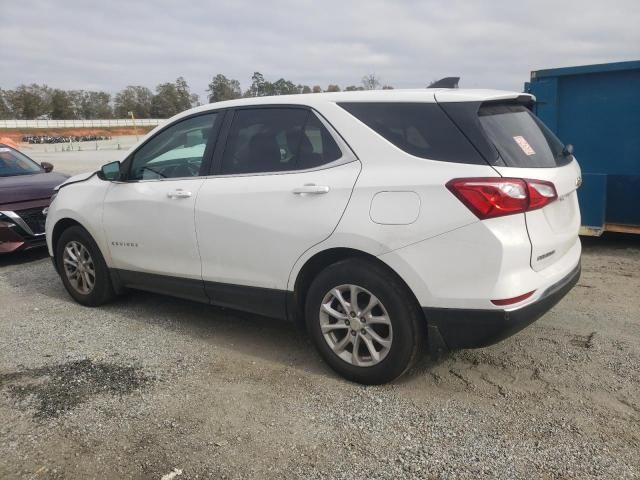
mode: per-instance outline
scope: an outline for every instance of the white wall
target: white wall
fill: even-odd
[[[106,119],[84,120],[0,120],[0,129],[25,128],[78,128],[87,127],[91,128],[100,127],[133,127],[133,121],[129,118],[123,119]],[[166,119],[135,119],[135,126],[156,126],[164,122]]]

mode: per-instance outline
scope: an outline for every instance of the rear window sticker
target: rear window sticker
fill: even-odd
[[[535,152],[531,146],[523,136],[514,136],[513,138],[514,140],[526,155],[529,156],[535,155]]]

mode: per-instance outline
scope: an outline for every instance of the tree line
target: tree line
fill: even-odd
[[[65,90],[37,84],[21,85],[14,89],[0,89],[0,119],[36,119],[40,118],[61,119],[92,119],[125,118],[132,114],[137,118],[167,118],[194,106],[200,105],[199,96],[191,92],[189,85],[183,77],[178,77],[175,82],[169,82],[156,85],[155,92],[147,87],[138,85],[130,85],[113,95],[104,91],[78,90]],[[207,87],[207,99],[209,103],[246,97],[342,91],[338,85],[330,84],[324,89],[318,85],[313,86],[297,84],[283,78],[273,81],[267,81],[260,72],[254,72],[251,78],[251,85],[243,92],[239,81],[220,74],[214,76]],[[363,77],[360,84],[345,86],[344,91],[380,89],[392,89],[390,85],[383,85],[375,73]]]
[[[179,112],[198,104],[198,96],[191,93],[188,83],[180,76],[175,82],[168,82],[157,85],[155,93],[145,86],[128,86],[113,96],[106,91],[65,90],[36,84],[21,85],[12,90],[0,90],[0,119],[35,119],[40,118],[63,119],[91,119],[124,118],[129,117],[131,112],[138,118],[167,118]]]
[[[341,91],[341,87],[335,84],[329,84],[325,90],[319,85],[310,86],[308,85],[296,84],[283,78],[281,78],[273,82],[265,80],[264,76],[259,72],[254,72],[251,78],[251,84],[247,90],[242,91],[238,80],[228,78],[222,74],[216,75],[209,84],[207,91],[209,103],[246,97],[298,94],[329,92],[337,92]],[[344,88],[344,91],[348,91],[382,89],[393,89],[390,85],[383,85],[378,77],[374,73],[363,77],[359,85],[351,85]]]

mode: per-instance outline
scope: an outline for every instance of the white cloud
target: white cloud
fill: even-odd
[[[183,74],[196,92],[202,94],[210,78],[219,72],[239,80],[246,88],[254,71],[260,71],[271,81],[281,77],[303,84],[357,84],[363,75],[374,72],[386,83],[399,87],[419,87],[441,76],[461,75],[461,86],[521,89],[531,70],[571,65],[640,59],[640,4],[639,0],[598,1],[477,1],[365,1],[327,0],[315,3],[309,0],[180,2],[161,0],[146,3],[123,0],[96,2],[69,0],[65,2],[0,0],[3,12],[0,33],[0,87],[12,88],[21,83],[46,83],[53,87],[118,90],[131,83],[152,87]]]

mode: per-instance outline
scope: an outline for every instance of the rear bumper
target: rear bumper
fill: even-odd
[[[559,281],[547,288],[537,300],[521,308],[513,310],[490,310],[435,308],[423,307],[423,311],[429,327],[429,342],[432,352],[445,349],[476,348],[487,346],[500,341],[518,332],[538,319],[555,305],[573,288],[580,278],[582,264],[578,264],[573,270]]]

